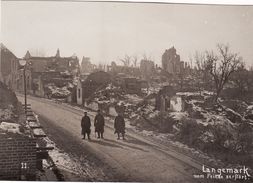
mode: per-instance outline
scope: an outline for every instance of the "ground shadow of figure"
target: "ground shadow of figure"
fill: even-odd
[[[134,138],[127,138],[129,139],[125,140],[126,142],[138,145],[148,146],[152,146],[152,145],[147,143]]]
[[[90,140],[91,143],[96,143],[100,145],[113,147],[118,148],[122,148],[123,150],[123,147],[115,144],[113,143],[105,142],[109,140],[105,139],[102,139],[104,140]]]
[[[114,140],[106,139],[104,140],[107,141],[119,144],[119,145],[129,147],[130,148],[139,150],[145,152],[150,152],[146,150],[139,147],[133,146],[117,141],[119,140]],[[125,140],[123,141],[129,143],[129,140]],[[135,143],[138,145],[142,145],[144,144],[139,144]],[[148,145],[150,144],[146,144],[144,145]]]

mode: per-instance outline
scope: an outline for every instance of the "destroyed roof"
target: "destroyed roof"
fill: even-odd
[[[48,57],[36,56],[31,56],[28,58],[26,59],[32,59],[43,60],[41,59],[48,60],[53,60],[51,59],[59,60],[63,60],[67,59],[72,60],[77,60],[77,57],[70,56],[68,57],[58,57],[52,56]]]
[[[55,56],[46,57],[42,56],[32,56],[29,51],[27,51],[24,57],[24,59],[34,59],[32,60],[36,59],[41,60],[39,59],[49,60],[54,59],[58,60],[65,59],[78,60],[77,56],[71,55],[73,56],[66,57],[62,57],[60,56],[60,52],[58,48],[57,51],[57,52]]]
[[[13,57],[17,58],[6,46],[2,43],[0,43],[1,51],[1,55],[3,51],[4,52],[7,52],[13,56]]]
[[[53,58],[57,58],[55,57],[46,57],[36,56],[32,56],[26,59],[39,59],[37,60],[42,59],[48,60],[49,58],[51,60]]]

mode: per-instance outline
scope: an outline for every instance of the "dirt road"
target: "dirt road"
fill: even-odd
[[[32,97],[28,97],[28,103],[30,103],[34,112],[38,114],[44,129],[50,138],[56,142],[63,150],[80,158],[80,162],[83,159],[88,160],[91,164],[93,169],[98,171],[93,175],[86,180],[105,181],[129,181],[162,182],[182,182],[186,183],[191,182],[198,182],[198,179],[193,179],[193,174],[198,173],[199,171],[199,164],[184,156],[171,151],[169,147],[164,147],[149,141],[138,135],[139,134],[127,133],[127,141],[117,140],[112,127],[113,121],[106,117],[105,140],[95,138],[93,124],[92,127],[91,141],[83,140],[81,138],[81,134],[80,121],[84,111],[76,109],[44,99]],[[93,123],[95,113],[90,111],[88,113]],[[23,101],[22,96],[18,96],[19,100]]]

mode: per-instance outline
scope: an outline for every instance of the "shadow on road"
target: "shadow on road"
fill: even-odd
[[[126,140],[126,142],[138,145],[148,146],[152,146],[151,145],[145,142],[143,142],[139,140],[131,138],[130,138]]]
[[[103,139],[106,141],[107,141],[118,144],[122,146],[125,146],[130,148],[139,150],[145,152],[150,152],[148,151],[143,149],[135,146],[133,146],[120,142],[117,140]],[[128,142],[130,140],[124,140],[124,142]]]
[[[95,143],[96,143],[100,145],[113,147],[118,148],[122,148],[123,150],[123,147],[115,144],[113,143],[105,142],[108,140],[104,139],[105,140],[100,139],[102,140],[91,140],[88,142]]]

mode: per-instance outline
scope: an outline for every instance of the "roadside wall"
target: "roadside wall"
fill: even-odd
[[[25,177],[27,181],[28,180],[35,180],[36,174],[36,140],[32,138],[26,137],[16,137],[12,138],[8,137],[1,137],[0,140],[0,180],[20,180],[22,176],[23,177]]]

